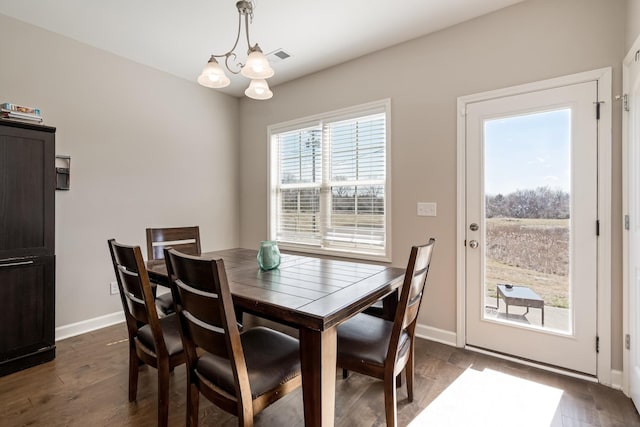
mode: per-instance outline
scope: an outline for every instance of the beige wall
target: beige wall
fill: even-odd
[[[71,156],[71,191],[56,193],[56,325],[60,326],[123,310],[118,296],[109,294],[109,282],[115,280],[107,248],[107,239],[113,237],[130,244],[145,245],[144,229],[148,226],[200,225],[205,250],[237,246],[239,234],[237,183],[238,100],[201,87],[195,83],[183,80],[0,15],[1,32],[12,35],[0,45],[0,100],[40,107],[47,124],[57,127],[57,153]]]
[[[632,45],[635,41],[640,35],[640,0],[626,0],[628,4],[627,8],[626,23],[626,46],[625,52],[631,49]]]
[[[452,332],[456,331],[455,223],[456,97],[602,67],[614,66],[614,95],[621,92],[621,58],[640,32],[640,0],[531,0],[422,38],[387,49],[274,88],[275,98],[266,102],[236,99],[0,15],[0,26],[12,41],[0,44],[0,100],[41,107],[47,124],[58,127],[56,153],[72,155],[71,192],[56,192],[56,225],[57,281],[56,326],[61,326],[120,310],[119,299],[108,294],[108,283],[113,279],[105,241],[111,237],[143,246],[145,226],[200,224],[205,250],[234,246],[254,247],[266,237],[267,189],[267,125],[387,97],[392,99],[392,200],[393,264],[404,266],[410,245],[433,235],[439,240],[427,296],[420,319],[421,324]],[[622,367],[621,236],[621,111],[616,102],[613,120],[613,179],[612,368]],[[417,201],[437,201],[439,214],[435,219],[415,216]]]
[[[270,124],[389,97],[392,103],[391,133],[392,223],[393,264],[403,266],[406,262],[410,245],[434,236],[438,240],[425,301],[419,319],[420,324],[451,332],[456,332],[456,246],[462,242],[456,242],[456,99],[460,96],[609,66],[613,67],[613,94],[621,93],[621,64],[625,43],[625,2],[594,0],[531,0],[436,33],[346,63],[274,88],[274,98],[267,102],[241,100],[241,168],[240,183],[241,223],[240,242],[243,247],[254,247],[267,236],[267,150],[266,127]],[[616,102],[613,114],[613,231],[612,315],[613,369],[622,369],[621,271],[621,236],[620,232],[621,200],[621,109]],[[417,201],[438,202],[438,217],[416,217]]]

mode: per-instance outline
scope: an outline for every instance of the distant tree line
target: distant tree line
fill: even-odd
[[[504,195],[500,194],[494,195],[486,195],[486,218],[502,217],[521,218],[564,219],[570,218],[570,194],[561,190],[552,190],[547,187],[539,187],[535,189],[520,190]]]
[[[381,186],[373,185],[360,187],[356,190],[356,186],[340,186],[332,187],[332,210],[335,213],[350,214],[355,214],[357,210],[358,214],[384,215],[384,188]],[[300,189],[284,190],[282,193],[282,208],[284,212],[319,213],[320,193],[319,189],[314,189]]]

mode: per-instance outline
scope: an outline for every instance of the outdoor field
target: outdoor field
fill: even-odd
[[[516,285],[525,285],[533,290],[544,299],[545,305],[561,308],[569,308],[569,219],[536,219],[490,218],[486,220],[487,233],[486,247],[486,296],[496,298],[495,284],[500,283],[510,283]]]

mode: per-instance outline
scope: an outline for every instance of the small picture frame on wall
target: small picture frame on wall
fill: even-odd
[[[61,190],[66,191],[70,189],[70,167],[71,157],[62,155],[56,155],[56,190]]]

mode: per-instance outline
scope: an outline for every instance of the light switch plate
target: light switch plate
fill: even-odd
[[[424,203],[426,202],[420,202],[418,203],[417,204],[417,215],[420,216],[430,216],[434,217],[436,216],[437,204],[434,202]]]

